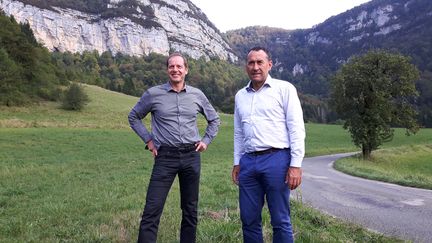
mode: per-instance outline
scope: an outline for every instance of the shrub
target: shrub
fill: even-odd
[[[65,92],[64,94],[63,101],[63,106],[62,104],[63,109],[70,110],[76,110],[78,111],[82,109],[89,101],[89,99],[82,86],[77,83],[72,83]]]

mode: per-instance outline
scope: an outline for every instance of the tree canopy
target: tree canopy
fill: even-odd
[[[415,66],[410,63],[410,59],[399,54],[395,54],[379,50],[373,50],[362,56],[358,56],[354,57],[337,72],[332,82],[332,87],[331,104],[340,117],[344,120],[344,128],[349,130],[353,141],[355,145],[362,148],[363,158],[369,159],[372,151],[378,148],[383,142],[390,141],[393,137],[393,126],[401,126],[407,129],[407,134],[415,133],[418,129],[416,118],[416,112],[413,102],[418,93],[415,86],[415,81],[419,79],[419,72]]]
[[[8,17],[0,12],[0,90],[2,94],[0,98],[0,104],[7,105],[20,105],[31,102],[36,98],[55,100],[58,94],[57,88],[64,80],[59,79],[56,74],[56,70],[51,61],[51,55],[46,48],[37,43],[33,34],[28,24],[18,24],[13,17]]]

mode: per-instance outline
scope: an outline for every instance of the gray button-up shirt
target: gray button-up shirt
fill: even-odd
[[[169,82],[148,89],[133,108],[129,114],[128,119],[131,127],[145,143],[152,139],[156,148],[160,148],[160,145],[175,146],[194,143],[201,141],[208,145],[216,135],[220,124],[219,116],[206,97],[200,90],[191,86],[185,85],[184,89],[180,92],[173,90]],[[208,123],[205,133],[201,140],[197,124],[197,119],[198,113],[203,114]],[[150,111],[151,115],[151,125],[152,131],[151,134],[141,121]]]

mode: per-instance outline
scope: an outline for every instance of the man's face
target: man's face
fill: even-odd
[[[252,51],[248,54],[246,68],[247,73],[251,81],[256,82],[264,82],[267,78],[268,74],[271,69],[272,65],[272,61],[268,59],[267,55],[264,51],[260,50],[261,51]]]
[[[171,82],[178,83],[183,82],[189,70],[185,67],[183,58],[179,56],[172,56],[168,61],[167,73],[171,81]]]

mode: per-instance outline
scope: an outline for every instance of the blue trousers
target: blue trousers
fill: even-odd
[[[146,203],[141,219],[138,239],[138,243],[155,243],[157,240],[157,235],[160,219],[168,193],[177,174],[179,178],[182,216],[180,235],[180,243],[192,243],[196,241],[197,214],[198,208],[200,171],[200,153],[194,151],[195,147],[193,146],[184,150],[180,148],[167,148],[161,147],[158,151],[158,155],[155,160],[151,177],[147,192]]]
[[[244,154],[241,158],[240,162],[239,185],[239,192],[240,214],[242,223],[243,237],[245,243],[263,243],[262,224],[261,212],[266,199],[271,217],[271,223],[273,230],[273,242],[278,243],[293,242],[293,235],[290,217],[290,210],[289,201],[290,191],[288,185],[285,184],[286,174],[290,164],[291,158],[290,149],[286,149],[260,155]]]

